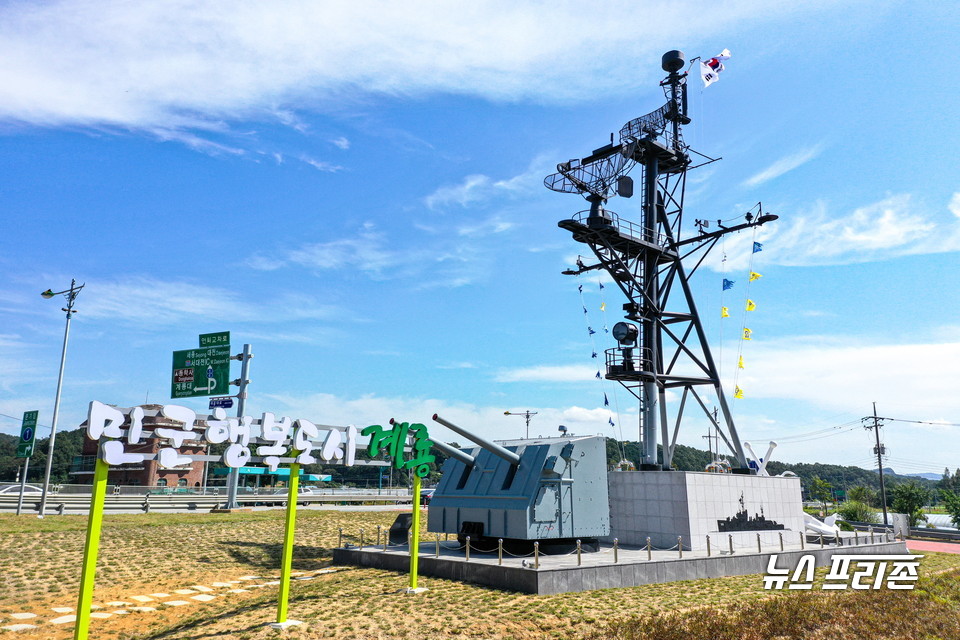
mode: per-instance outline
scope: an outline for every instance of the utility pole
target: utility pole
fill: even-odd
[[[48,447],[45,473],[38,518],[44,518],[49,489],[59,412],[65,365],[71,318],[77,312],[73,308],[76,298],[85,284],[76,287],[75,279],[72,279],[70,289],[57,292],[48,289],[40,295],[46,299],[63,294],[67,302],[67,306],[61,310],[66,313],[66,321],[63,340],[58,378],[51,428],[51,432]]]
[[[874,450],[877,456],[879,476],[880,480],[881,500],[885,527],[888,523],[884,478],[883,473],[882,455],[885,454],[885,447],[880,444],[879,433],[880,423],[881,419],[877,416],[876,405],[874,401],[873,406],[873,416],[863,418],[862,421],[872,420],[872,424],[865,425],[865,429],[869,430],[873,429],[875,433],[876,443]]]

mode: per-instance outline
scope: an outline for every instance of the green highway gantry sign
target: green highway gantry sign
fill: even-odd
[[[17,446],[15,458],[27,458],[31,457],[34,449],[36,429],[38,418],[38,411],[26,411],[23,415],[20,439]]]
[[[199,346],[203,348],[215,346],[229,346],[230,342],[230,334],[229,330],[224,332],[220,332],[204,334],[199,334]]]
[[[171,398],[179,398],[218,395],[225,395],[229,387],[230,377],[230,346],[212,346],[204,348],[177,351],[173,351]]]

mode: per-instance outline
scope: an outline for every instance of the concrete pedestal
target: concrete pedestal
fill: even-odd
[[[804,525],[799,478],[687,472],[625,471],[608,473],[611,533],[607,540],[618,538],[621,544],[643,546],[649,536],[653,547],[663,549],[674,548],[681,537],[684,549],[701,550],[706,548],[708,535],[714,550],[727,549],[732,535],[735,548],[743,548],[755,543],[759,533],[763,548],[778,546],[781,534],[787,543],[796,543],[804,531]]]

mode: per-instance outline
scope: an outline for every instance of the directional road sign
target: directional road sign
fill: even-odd
[[[16,458],[30,458],[33,452],[35,436],[38,417],[38,411],[26,411],[23,415],[20,440],[18,443],[16,451]]]
[[[199,334],[199,347],[204,348],[214,346],[229,346],[230,342],[230,334],[229,330],[224,332],[220,332],[204,334]]]
[[[177,351],[173,352],[171,399],[222,394],[228,390],[230,378],[230,350],[228,346],[215,346],[205,348]]]

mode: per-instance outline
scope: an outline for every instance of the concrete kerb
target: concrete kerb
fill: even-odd
[[[645,549],[619,549],[619,563],[613,563],[613,556],[609,549],[583,555],[583,566],[576,566],[576,556],[541,556],[540,569],[522,565],[521,558],[511,558],[500,565],[496,555],[473,552],[469,563],[449,548],[443,550],[440,559],[426,554],[427,546],[432,551],[435,543],[421,543],[420,575],[472,583],[510,591],[543,595],[726,576],[760,574],[766,571],[770,557],[777,555],[777,566],[794,566],[802,555],[814,555],[817,567],[830,565],[833,554],[884,554],[907,553],[905,542],[896,541],[869,544],[834,546],[800,549],[798,545],[789,546],[782,552],[778,548],[762,553],[744,552],[706,557],[703,553],[685,552],[683,559],[676,558],[676,552],[654,552],[653,559],[648,562]],[[334,564],[376,568],[405,573],[409,568],[409,556],[406,547],[395,547],[390,550],[345,548],[334,550]]]

